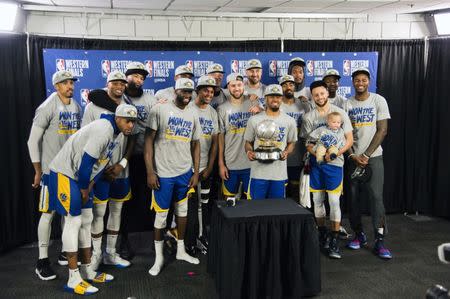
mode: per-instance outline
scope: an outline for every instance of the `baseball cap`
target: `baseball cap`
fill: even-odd
[[[252,59],[248,61],[246,66],[246,70],[251,70],[249,69],[257,68],[262,69],[262,65],[260,61],[261,60],[256,59]]]
[[[200,77],[197,83],[197,89],[199,89],[202,87],[217,87],[215,79],[207,75],[205,75]]]
[[[359,68],[354,71],[353,70],[352,77],[353,79],[356,75],[361,74],[366,74],[370,80],[370,72],[367,68],[363,67],[361,68]]]
[[[209,65],[207,69],[207,74],[215,73],[219,72],[217,73],[226,73],[223,70],[223,66],[221,64],[215,63],[210,65]]]
[[[68,80],[77,81],[78,79],[73,76],[72,73],[66,70],[62,70],[54,73],[52,77],[52,84],[54,85],[61,82]]]
[[[127,83],[126,76],[121,72],[117,70],[110,72],[107,78],[107,81],[108,83],[112,81],[122,81],[126,83]]]
[[[272,84],[267,86],[264,92],[264,96],[275,95],[283,96],[282,87],[278,84]]]
[[[115,116],[120,117],[122,117],[132,119],[137,119],[137,110],[135,106],[128,104],[121,104],[116,108],[115,115]]]
[[[232,73],[228,75],[226,79],[227,84],[232,81],[239,80],[239,81],[243,81],[243,76],[239,73]]]
[[[127,65],[125,74],[126,76],[137,73],[137,74],[141,74],[144,78],[144,79],[147,77],[148,73],[148,71],[147,71],[142,63],[135,61],[137,62],[132,62]]]
[[[194,90],[194,81],[190,79],[186,78],[180,78],[176,80],[175,89],[176,90],[180,89],[185,90]]]
[[[302,66],[300,67],[305,67],[306,64],[303,58],[297,57],[295,57],[290,60],[288,68],[288,74],[291,74],[292,72],[292,68],[297,65]]]
[[[341,77],[339,73],[336,69],[327,69],[322,78],[323,81],[326,77],[332,76],[336,77],[338,80],[342,78]]]
[[[281,77],[280,76],[278,80],[280,85],[282,85],[287,82],[292,82],[294,83],[295,81],[293,76],[291,75],[285,75]]]
[[[175,76],[178,75],[185,74],[189,74],[193,76],[194,76],[194,74],[191,68],[186,65],[179,65],[175,70]]]

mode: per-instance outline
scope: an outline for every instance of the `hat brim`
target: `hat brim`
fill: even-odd
[[[177,73],[176,76],[179,75],[188,74],[192,76],[193,78],[194,74],[195,73],[189,72],[179,72],[181,73]]]
[[[283,94],[275,93],[268,93],[270,94],[265,94],[264,97],[269,96],[281,96],[282,98]]]
[[[339,81],[341,78],[341,76],[339,75],[333,74],[329,74],[331,75],[327,75],[322,78],[322,80],[323,80],[328,77],[336,77]]]
[[[213,85],[207,84],[209,85],[204,84],[206,85],[197,85],[196,90],[198,90],[205,87],[213,87],[213,88],[217,87],[217,85]]]
[[[246,68],[246,70],[257,69],[261,69],[263,68],[259,66],[256,66],[252,67]]]
[[[76,81],[78,81],[78,78],[66,78],[68,79],[61,80],[54,83],[52,84],[55,85],[59,83],[61,83],[68,80],[71,80],[75,82]]]
[[[352,73],[352,78],[353,78],[358,75],[360,74],[364,74],[368,76],[369,80],[370,78],[370,73],[368,71],[362,70],[358,70]]]
[[[223,71],[210,71],[212,72],[208,72],[207,74],[220,73],[225,74],[225,72]]]
[[[281,86],[286,83],[290,82],[295,84],[295,81],[293,80],[288,80],[284,81],[278,84],[282,85]]]
[[[306,63],[304,61],[296,60],[295,61],[291,61],[289,64],[288,68],[290,68],[297,65],[304,67],[306,66]]]
[[[131,70],[127,70],[125,73],[126,76],[133,74],[137,74],[135,73],[142,75],[144,78],[145,79],[149,73],[147,70],[139,69],[129,69]]]
[[[114,79],[107,82],[107,83],[116,81],[120,81],[125,83],[129,83],[125,80],[121,79]]]

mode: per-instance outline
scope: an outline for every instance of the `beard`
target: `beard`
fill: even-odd
[[[328,102],[328,98],[323,104],[318,104],[316,101],[316,104],[315,102],[316,106],[320,107],[324,107]]]
[[[238,97],[234,97],[236,96],[232,93],[229,94],[235,99],[240,99],[243,95],[244,93],[243,92],[241,93],[240,94]]]
[[[185,97],[181,95],[179,95],[177,93],[176,100],[175,98],[176,103],[180,106],[185,106],[189,103],[185,103]],[[191,98],[190,96],[189,101],[190,103]]]
[[[143,92],[142,86],[140,86],[138,87],[134,82],[130,82],[127,84],[126,93],[126,94],[132,97],[138,97],[142,96]]]
[[[294,98],[294,93],[290,91],[288,91],[284,93],[284,97],[287,99],[291,99]]]
[[[270,110],[274,112],[278,112],[280,108],[281,107],[269,107]]]

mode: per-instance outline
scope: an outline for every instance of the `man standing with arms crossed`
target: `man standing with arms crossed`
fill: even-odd
[[[36,267],[35,272],[41,280],[51,280],[56,278],[56,274],[51,267],[48,257],[48,248],[51,231],[51,225],[54,215],[54,211],[49,210],[48,178],[49,174],[49,164],[72,134],[73,134],[80,128],[81,114],[81,109],[79,105],[72,97],[73,95],[74,83],[77,79],[68,71],[63,70],[55,73],[52,78],[52,82],[56,90],[37,108],[33,122],[28,142],[29,154],[35,170],[35,175],[32,187],[36,189],[41,186],[39,205],[39,211],[42,212],[38,226],[38,237],[39,257]]]

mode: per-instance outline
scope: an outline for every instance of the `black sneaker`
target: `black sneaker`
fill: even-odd
[[[204,236],[199,236],[201,237],[197,238],[197,247],[200,252],[205,255],[207,254],[208,250],[208,241],[206,237]]]
[[[56,278],[56,275],[52,268],[51,269],[50,263],[48,258],[44,258],[46,259],[39,259],[37,262],[35,272],[41,280],[48,281],[48,280],[52,280]]]
[[[346,240],[350,238],[351,238],[352,235],[348,233],[344,227],[342,226],[341,225],[339,232],[339,238],[342,240]]]
[[[128,239],[124,240],[122,240],[119,249],[119,253],[120,257],[126,260],[130,261],[134,258],[135,254],[134,250],[132,248],[130,243]]]
[[[61,253],[58,258],[58,264],[62,266],[64,266],[68,265],[68,262],[65,252],[61,252]]]
[[[329,244],[329,256],[330,258],[339,259],[341,258],[341,255],[339,247],[339,242],[337,237],[331,237]]]
[[[319,227],[319,245],[321,249],[328,249],[329,247],[329,236],[328,231],[326,227]]]

